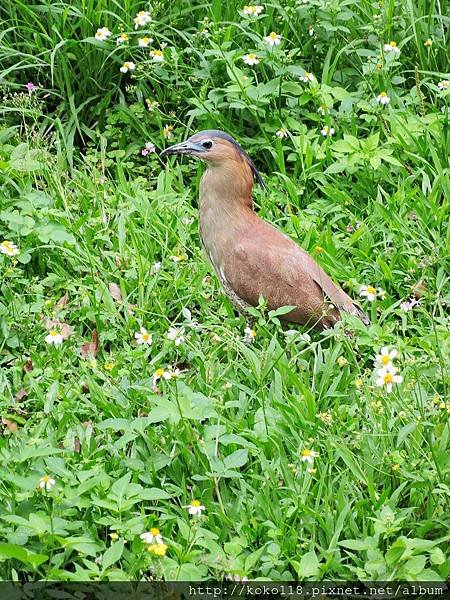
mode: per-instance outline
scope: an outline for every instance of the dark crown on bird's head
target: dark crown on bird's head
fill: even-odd
[[[226,140],[234,146],[238,151],[242,155],[249,165],[253,174],[254,181],[264,188],[265,186],[263,179],[256,167],[253,161],[247,153],[237,141],[229,134],[223,131],[219,130],[203,130],[193,135],[190,139],[195,142],[195,141],[206,138],[220,138]]]

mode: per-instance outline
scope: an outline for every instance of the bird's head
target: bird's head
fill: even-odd
[[[254,181],[264,186],[262,178],[248,154],[243,149],[233,137],[226,133],[218,130],[205,130],[195,134],[183,142],[174,145],[168,148],[161,153],[161,157],[178,154],[186,154],[194,157],[206,162],[210,167],[217,166],[237,166],[241,163],[246,164],[251,171]]]

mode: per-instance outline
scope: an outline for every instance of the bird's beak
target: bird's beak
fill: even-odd
[[[187,141],[174,145],[166,149],[162,152],[160,156],[163,157],[176,154],[186,154],[191,155],[195,153],[205,153],[207,150],[200,145],[188,140]]]

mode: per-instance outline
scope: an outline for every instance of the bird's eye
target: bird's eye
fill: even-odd
[[[202,147],[206,149],[210,149],[212,146],[212,141],[210,140],[204,140],[206,141],[202,142]]]

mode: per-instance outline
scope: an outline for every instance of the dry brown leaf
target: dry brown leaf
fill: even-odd
[[[86,357],[91,356],[95,357],[97,355],[99,347],[99,342],[98,335],[95,329],[92,334],[92,338],[91,342],[81,344],[80,349],[82,356],[86,358]]]
[[[69,297],[67,293],[65,293],[60,299],[57,303],[57,306],[60,308],[64,308],[68,303]]]
[[[23,387],[16,393],[15,398],[17,402],[20,402],[24,397],[25,399],[28,395],[28,391]]]
[[[112,282],[108,283],[108,288],[112,298],[118,302],[120,303],[122,302],[122,298],[121,291],[118,285]]]
[[[28,359],[25,363],[23,368],[25,372],[31,372],[33,369],[33,364],[31,359]]]
[[[422,297],[427,291],[427,289],[424,284],[422,279],[412,286],[412,292],[415,298],[418,299]]]
[[[79,438],[77,437],[75,437],[74,442],[74,452],[79,453],[81,452],[81,442]]]
[[[7,419],[3,417],[2,416],[2,420],[3,426],[4,424],[6,428],[13,433],[17,432],[18,428],[18,426],[16,422]]]

